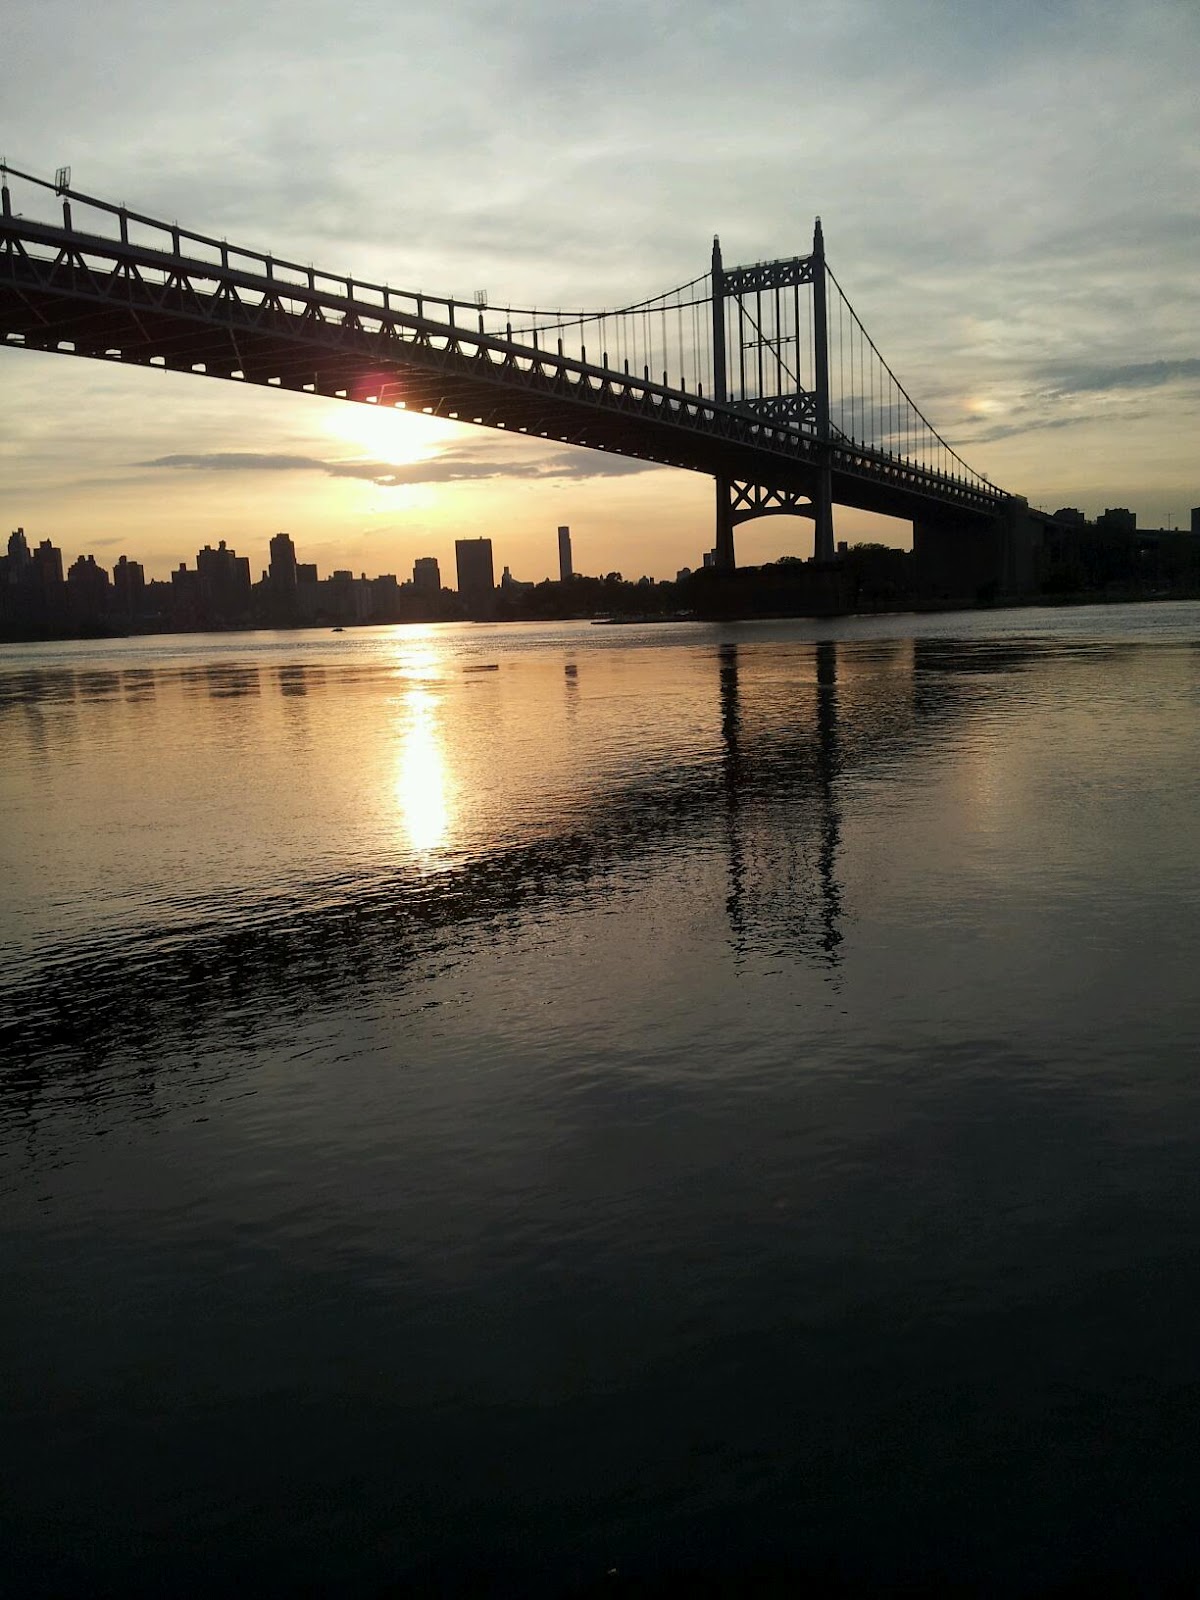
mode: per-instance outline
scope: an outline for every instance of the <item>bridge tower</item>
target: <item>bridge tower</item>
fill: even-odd
[[[712,286],[712,328],[714,399],[719,405],[728,401],[728,393],[725,343],[725,299],[723,266],[719,238],[714,236],[712,252],[711,278]],[[715,482],[716,516],[715,556],[717,570],[732,571],[736,565],[733,534],[733,482],[728,476],[718,475]]]
[[[822,224],[818,216],[815,221],[811,261],[812,265],[816,422],[820,453],[818,484],[812,501],[815,526],[814,554],[817,562],[832,562],[835,554],[831,488],[828,323],[826,297],[826,272]]]
[[[720,473],[716,478],[715,559],[718,570],[735,570],[734,526],[771,512],[812,516],[815,526],[814,555],[817,562],[832,562],[835,556],[832,507],[829,351],[825,253],[820,217],[815,220],[812,252],[807,256],[725,271],[718,237],[714,237],[711,269],[714,400],[751,406],[765,415],[784,414],[810,429],[817,445],[817,482],[810,497],[771,484],[745,481]],[[805,388],[801,382],[799,289],[812,286],[812,389]],[[765,333],[761,318],[762,296],[774,297],[777,316],[781,293],[790,290],[794,298],[793,333],[785,335],[778,320],[772,334]],[[727,302],[736,301],[740,348],[737,353],[741,380],[737,394],[732,394],[726,344]],[[759,353],[757,389],[753,396],[746,394],[745,351],[748,347],[742,336],[743,314],[754,296],[759,314],[746,313],[756,337],[749,344]],[[767,350],[774,357],[775,394],[764,393],[762,351]],[[795,342],[794,364],[784,359],[783,344]],[[783,374],[795,388],[784,394]]]

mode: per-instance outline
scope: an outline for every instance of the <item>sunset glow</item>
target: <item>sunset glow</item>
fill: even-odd
[[[413,464],[436,457],[453,431],[438,419],[409,413],[396,407],[355,403],[344,403],[328,407],[321,421],[322,430],[333,440],[351,447],[364,458],[393,465]]]
[[[1056,9],[960,7],[932,35],[928,11],[909,3],[806,14],[762,7],[779,49],[746,51],[755,18],[708,4],[695,28],[661,27],[643,7],[602,23],[566,10],[516,18],[366,5],[361,25],[377,33],[369,60],[339,43],[301,9],[285,33],[237,22],[214,40],[183,12],[164,11],[151,31],[125,3],[77,21],[74,60],[106,61],[105,72],[77,77],[46,8],[17,0],[7,154],[45,176],[73,157],[80,188],[210,235],[359,279],[511,306],[621,307],[703,278],[717,231],[729,265],[797,255],[821,212],[830,266],[897,378],[971,467],[1038,508],[1132,506],[1144,527],[1162,526],[1200,501],[1194,446],[1200,411],[1194,337],[1195,7],[1144,0],[1105,9],[1086,27],[1062,27]],[[5,348],[0,403],[0,504],[8,525],[110,564],[123,552],[161,579],[206,540],[225,537],[261,569],[272,530],[287,526],[323,573],[347,563],[406,574],[416,556],[436,554],[449,572],[454,538],[488,532],[500,563],[533,581],[555,573],[555,526],[575,528],[581,570],[668,576],[699,563],[714,538],[712,480],[399,410],[203,381],[186,371],[155,371]],[[740,544],[757,562],[810,549],[812,530],[780,517],[748,525]],[[239,109],[236,148],[256,151],[254,161],[223,164],[212,140],[212,106],[231,92]],[[910,530],[838,508],[836,537],[907,543]],[[420,33],[422,70],[398,95],[391,61]],[[130,154],[131,113],[154,162]],[[805,94],[798,106],[794,64],[803,57]],[[551,58],[555,95],[543,94]]]

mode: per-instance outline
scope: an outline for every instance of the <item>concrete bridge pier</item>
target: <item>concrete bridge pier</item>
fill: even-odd
[[[970,517],[931,510],[913,521],[913,549],[920,585],[927,598],[973,603],[1001,597],[1012,598],[1036,594],[1040,569],[1041,527],[1022,497],[1010,497],[994,517]]]
[[[1042,570],[1041,556],[1044,541],[1043,524],[1031,515],[1028,500],[1019,496],[1011,496],[1005,504],[1001,521],[1003,546],[1003,568],[1002,589],[1006,594],[1029,595],[1038,593]]]
[[[816,489],[812,498],[814,525],[814,560],[818,563],[832,563],[835,559],[835,545],[830,465],[827,459],[819,467]]]
[[[718,571],[733,572],[736,566],[734,539],[733,491],[731,480],[718,475],[715,482],[716,498],[715,541],[715,564]]]

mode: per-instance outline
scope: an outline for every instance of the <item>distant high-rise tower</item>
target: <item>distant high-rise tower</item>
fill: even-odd
[[[469,605],[491,602],[495,587],[492,548],[492,542],[489,538],[455,540],[458,592]]]
[[[222,625],[239,621],[249,613],[251,598],[251,578],[248,558],[238,556],[222,539],[217,549],[207,545],[197,553],[196,563],[202,599],[209,621]]]
[[[38,571],[44,584],[63,583],[64,573],[61,549],[53,546],[47,538],[41,541],[32,555],[31,560]]]
[[[421,557],[415,559],[413,570],[413,588],[421,593],[436,595],[440,593],[441,583],[439,563],[436,557]],[[460,569],[460,587],[461,585],[461,567]]]
[[[25,574],[30,562],[30,554],[23,527],[19,527],[10,534],[8,546],[9,575]]]
[[[1191,508],[1190,517],[1190,522],[1191,532],[1200,536],[1200,507]]]
[[[565,583],[569,582],[573,576],[573,569],[570,530],[568,525],[558,527],[558,545],[560,576],[560,582]]]
[[[80,556],[68,568],[67,581],[70,608],[74,616],[80,620],[95,621],[108,613],[111,588],[108,572],[98,564],[94,555]]]
[[[281,532],[271,538],[269,572],[271,584],[277,593],[286,594],[294,593],[297,583],[297,564],[295,547],[291,538],[287,533]]]
[[[141,563],[130,560],[122,554],[112,572],[114,597],[118,609],[123,616],[132,619],[142,610],[144,603],[145,584],[144,569]]]

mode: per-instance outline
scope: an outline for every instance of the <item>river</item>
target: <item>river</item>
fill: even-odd
[[[256,1592],[555,1594],[715,1580],[1033,1591],[1056,1584],[1183,1582],[1200,1563],[1200,1353],[1200,605],[1164,604],[721,626],[457,626],[156,638],[0,648],[0,1358],[5,1399],[0,1585],[23,1595]]]

